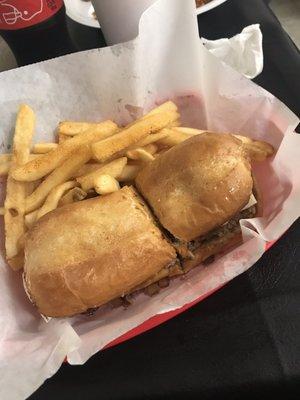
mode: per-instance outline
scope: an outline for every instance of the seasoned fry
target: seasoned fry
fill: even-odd
[[[274,155],[275,151],[274,147],[270,144],[266,142],[260,141],[254,141],[254,144],[259,148],[266,153],[267,157]]]
[[[5,210],[5,208],[4,207],[0,207],[0,215],[4,216]]]
[[[241,141],[242,141],[243,144],[252,144],[253,142],[253,140],[251,138],[240,135],[234,135],[235,137]]]
[[[12,160],[12,154],[3,154],[1,155],[0,156],[0,164],[4,163],[9,162]],[[29,156],[29,160],[32,160],[37,158],[41,155],[37,154],[30,154]]]
[[[177,112],[177,107],[175,103],[171,101],[168,101],[153,109],[147,114],[143,117],[143,119],[148,118],[146,117],[151,116],[157,114],[168,112]],[[170,123],[172,123],[178,119],[175,119],[175,120]],[[179,114],[178,117],[179,119]]]
[[[52,189],[46,199],[43,205],[38,211],[37,215],[37,219],[39,219],[44,215],[57,208],[59,202],[63,195],[69,190],[73,188],[77,185],[77,181],[68,181],[57,186]]]
[[[67,121],[63,121],[59,123],[58,129],[58,133],[61,134],[70,136],[74,136],[78,134],[82,133],[88,130],[100,131],[102,130],[101,123],[95,123],[81,122]]]
[[[158,151],[158,146],[156,144],[152,143],[153,144],[150,144],[146,146],[145,145],[142,149],[153,155],[154,154]]]
[[[144,148],[139,148],[137,149],[131,150],[126,153],[127,157],[134,160],[139,160],[143,162],[150,162],[154,160],[154,157],[151,152],[148,151]],[[154,151],[153,154],[155,153]]]
[[[33,146],[32,152],[35,154],[30,154],[29,160],[35,159],[42,154],[47,153],[52,150],[57,148],[58,144],[56,143],[38,143]],[[160,133],[152,134],[148,136],[129,148],[130,149],[132,148],[143,147],[156,142],[168,136],[168,133],[158,132]],[[5,163],[11,161],[12,154],[0,154],[0,164]],[[188,129],[195,130],[190,128],[179,128],[179,130],[190,130]],[[101,164],[98,163],[94,164],[95,168]],[[83,166],[84,168],[89,166]],[[81,174],[82,176],[85,172]]]
[[[25,224],[28,230],[29,229],[35,224],[35,223],[37,219],[37,214],[38,216],[39,209],[25,215]]]
[[[15,158],[16,165],[22,165],[27,163],[29,157],[31,144],[34,131],[35,127],[35,123],[36,119],[33,111],[27,104],[21,105],[18,113],[15,131],[13,146],[13,154]]]
[[[58,204],[60,206],[61,206],[83,200],[84,199],[87,197],[87,193],[80,188],[78,187],[74,187],[74,188],[68,191],[60,200]]]
[[[135,151],[140,148],[135,148],[131,150],[128,150],[126,153],[126,157],[132,160],[137,160],[139,159],[138,155],[139,154]]]
[[[1,154],[0,157],[0,163],[3,163],[11,161],[12,154]]]
[[[71,153],[70,157],[61,165],[50,174],[31,195],[26,198],[25,207],[27,213],[33,211],[42,205],[43,201],[48,195],[52,189],[70,179],[79,168],[87,162],[88,162],[91,156],[91,152],[90,147],[87,145],[79,148]]]
[[[134,145],[129,148],[130,149],[139,147],[143,147],[156,142],[168,136],[168,133],[164,133],[160,132],[158,133],[152,134],[143,139]]]
[[[34,145],[32,151],[35,154],[43,154],[47,153],[52,150],[57,148],[58,144],[56,143],[38,143]]]
[[[119,190],[120,186],[117,180],[109,175],[99,175],[95,180],[94,186],[97,193],[101,195],[105,195]]]
[[[73,137],[60,133],[58,133],[58,144],[61,144],[68,140],[72,138]]]
[[[2,162],[4,163],[0,163],[0,176],[4,176],[8,175],[11,165],[11,163],[9,162]]]
[[[118,181],[121,182],[127,182],[132,181],[135,179],[142,167],[142,165],[141,164],[137,164],[135,165],[126,165],[123,170],[121,174],[117,176]]]
[[[273,155],[275,151],[272,145],[263,141],[258,141],[251,139],[251,138],[240,135],[233,135],[242,142],[251,159],[255,161],[263,161],[267,158]]]
[[[87,192],[90,189],[94,188],[94,183],[96,178],[101,175],[109,175],[115,178],[117,178],[122,172],[127,162],[127,158],[126,157],[122,157],[104,165],[100,168],[93,172],[84,176],[78,177],[76,180],[81,186],[83,190]]]
[[[153,144],[150,144],[141,148],[137,148],[127,151],[126,156],[129,158],[133,160],[141,160],[141,154],[143,154],[145,152],[151,155],[152,155],[156,153],[158,149],[157,145]],[[140,152],[140,150],[143,150],[143,152]]]
[[[193,128],[183,127],[175,127],[174,129],[177,131],[184,133],[190,136],[192,136],[200,134],[207,132],[207,130],[202,130]]]
[[[75,178],[80,177],[84,175],[86,175],[93,172],[97,170],[103,166],[103,164],[99,163],[89,163],[84,165],[77,171],[76,171],[73,177]]]
[[[173,128],[174,127],[180,127],[181,123],[179,119],[177,120],[172,123],[171,123],[169,127]]]
[[[102,123],[102,129],[96,132],[91,130],[78,135],[57,146],[57,148],[43,155],[41,155],[35,160],[33,160],[23,166],[18,167],[13,173],[14,179],[22,181],[31,181],[39,179],[45,176],[63,163],[75,149],[78,149],[82,146],[94,143],[113,135],[117,128],[117,125],[111,121],[106,121]]]
[[[0,156],[0,164],[4,163],[9,162],[12,160],[12,154],[3,154],[1,155]],[[29,160],[37,159],[40,155],[41,154],[29,154]]]
[[[161,131],[163,133],[167,136],[157,143],[163,146],[172,147],[193,136],[207,132],[204,130],[200,130],[192,128],[180,127],[175,127],[171,129],[170,128],[166,128]]]
[[[6,196],[5,203],[5,235],[6,255],[9,265],[10,263],[10,259],[18,255],[21,250],[19,246],[18,239],[23,235],[25,231],[24,216],[25,210],[24,206],[25,200],[25,187],[24,183],[15,181],[12,177],[8,175]]]
[[[169,124],[177,118],[177,112],[166,112],[164,113],[151,115],[144,119],[139,120],[122,131],[109,138],[94,144],[92,146],[94,156],[101,162],[104,162],[108,160],[118,153],[141,140],[145,137],[160,130]]]
[[[146,163],[150,162],[154,160],[154,156],[150,153],[147,151],[143,149],[137,149],[136,152],[139,160],[145,163]]]
[[[172,129],[168,128],[162,129],[162,133],[164,133],[168,135],[164,138],[158,141],[158,145],[159,144],[163,146],[172,147],[178,144],[187,139],[193,135],[182,132],[177,130],[177,128]]]
[[[36,180],[38,181],[31,182],[27,182],[25,183],[25,187],[26,197],[32,194],[35,189],[40,185],[41,181],[42,180]]]
[[[29,157],[28,161],[37,160],[41,158],[43,156],[40,154],[30,154]]]
[[[22,260],[22,244],[19,239],[23,237],[25,230],[25,225],[24,218],[25,208],[26,186],[24,183],[15,181],[11,175],[16,169],[28,161],[32,138],[35,126],[35,117],[33,112],[29,106],[25,105],[21,105],[17,116],[14,139],[13,140],[13,152],[10,171],[7,182],[5,205],[5,213],[4,217],[5,223],[5,239],[6,257],[9,264],[15,270],[22,268],[23,265]]]

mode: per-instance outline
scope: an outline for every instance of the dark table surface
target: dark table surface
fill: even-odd
[[[30,400],[67,399],[174,399],[178,398],[213,399],[263,398],[268,394],[300,399],[300,224],[299,220],[291,228],[262,258],[250,271],[238,277],[214,295],[182,314],[158,327],[116,347],[104,351],[96,355],[83,366],[64,366],[32,396]],[[213,39],[234,35],[247,25],[260,22],[264,38],[265,67],[263,72],[255,81],[287,104],[296,114],[300,116],[300,82],[299,78],[300,64],[300,53],[282,28],[274,15],[263,0],[230,0],[221,6],[199,17],[199,31],[202,36]]]

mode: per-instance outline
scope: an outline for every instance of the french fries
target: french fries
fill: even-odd
[[[11,163],[9,162],[2,162],[4,163],[0,163],[0,176],[4,176],[8,175],[11,165]]]
[[[38,210],[37,215],[37,219],[39,219],[46,214],[53,210],[57,208],[59,202],[63,195],[69,190],[73,188],[77,185],[76,181],[68,181],[57,186],[52,189],[46,199],[42,207]]]
[[[141,148],[137,148],[130,150],[127,151],[126,155],[129,159],[136,160],[142,160],[143,162],[143,156],[140,156],[146,153],[151,155],[149,156],[152,156],[157,152],[158,148],[158,146],[152,143],[153,144],[150,144]],[[151,157],[151,160],[155,159],[153,158],[155,157]],[[141,151],[142,149],[142,153]]]
[[[18,165],[23,165],[28,162],[30,152],[31,144],[36,122],[35,116],[33,110],[25,104],[20,107],[17,119],[15,130],[14,140],[13,145],[13,155],[14,163]]]
[[[176,128],[166,128],[161,131],[161,132],[166,135],[164,138],[160,139],[157,143],[160,145],[168,147],[172,147],[176,145],[193,136],[192,134],[185,133],[180,131]]]
[[[77,149],[84,145],[88,145],[113,135],[117,128],[117,125],[111,121],[106,121],[102,123],[102,129],[96,132],[92,130],[86,131],[64,142],[48,153],[41,155],[35,160],[33,160],[15,169],[12,174],[13,178],[20,181],[33,181],[42,178],[59,166]]]
[[[8,176],[5,204],[5,236],[6,240],[5,242],[7,259],[10,264],[9,260],[18,255],[22,249],[19,247],[18,240],[25,232],[24,216],[25,212],[25,186],[22,182],[18,182],[14,180],[11,176]]]
[[[8,153],[6,154],[0,154],[0,164],[4,163],[9,162],[12,160],[12,154]],[[32,160],[37,158],[41,155],[39,154],[29,154],[29,159],[27,160]]]
[[[0,207],[0,215],[4,216],[5,212],[5,208],[4,207]]]
[[[175,127],[174,130],[177,131],[187,134],[190,138],[190,136],[198,135],[209,131],[205,130],[202,130],[193,128],[185,127]]]
[[[252,160],[260,162],[266,160],[266,159],[274,154],[274,148],[266,143],[254,141],[252,144],[248,144],[244,145],[247,152],[248,152],[249,156]]]
[[[0,163],[5,163],[11,161],[12,155],[13,154],[1,154],[0,157]]]
[[[33,211],[42,205],[43,202],[46,198],[52,189],[61,184],[72,178],[75,172],[91,158],[91,152],[90,147],[87,145],[79,148],[71,154],[70,158],[63,162],[63,164],[54,170],[40,185],[31,195],[26,198],[25,207],[26,213]]]
[[[35,223],[37,219],[37,215],[39,211],[40,210],[36,210],[30,213],[25,215],[25,224],[27,229],[30,229]]]
[[[36,180],[38,181],[31,182],[27,182],[25,183],[25,187],[26,197],[32,194],[35,189],[40,185],[41,181],[42,180]]]
[[[118,191],[120,189],[120,185],[116,179],[109,175],[99,175],[99,176],[95,178],[94,187],[96,192],[101,195],[104,195]]]
[[[261,141],[252,140],[251,138],[239,135],[233,135],[242,142],[251,159],[255,161],[263,161],[274,154],[275,150],[274,150],[273,146],[268,143]]]
[[[134,180],[138,174],[142,167],[142,165],[140,164],[128,165],[127,163],[124,168],[120,175],[117,176],[117,178],[119,182],[129,182]]]
[[[162,139],[163,139],[168,136],[168,133],[158,132],[160,133],[155,133],[148,136],[137,143],[133,146],[129,147],[129,150],[133,148],[140,147],[144,147],[150,144],[155,143]]]
[[[12,268],[17,270],[23,267],[22,244],[19,239],[24,236],[25,230],[25,223],[24,219],[25,209],[26,185],[22,182],[15,181],[12,176],[13,172],[28,161],[32,138],[35,127],[35,116],[31,108],[26,105],[21,105],[17,116],[14,139],[13,140],[13,151],[11,165],[7,182],[4,219],[5,221],[5,244],[7,261]]]
[[[170,125],[169,127],[171,128],[176,127],[180,127],[181,123],[179,119],[175,121],[171,124]]]
[[[34,145],[32,151],[35,154],[44,154],[49,152],[52,150],[57,148],[58,144],[56,143],[38,143]]]
[[[84,165],[77,171],[76,171],[73,177],[75,178],[80,177],[84,175],[86,175],[93,172],[97,170],[103,166],[103,164],[99,163],[89,163]]]
[[[71,136],[66,135],[62,133],[58,133],[58,144],[61,144],[68,140],[72,138]]]
[[[11,161],[6,161],[4,162],[0,162],[0,176],[7,176],[11,167],[12,164]],[[29,160],[32,159],[36,159],[38,155],[34,154],[30,154],[32,155],[29,155]],[[10,155],[10,159],[12,158]]]
[[[156,107],[149,112],[144,117],[143,115],[142,119],[146,119],[149,116],[155,115],[156,114],[172,112],[177,113],[177,107],[175,103],[171,101],[168,101]],[[171,122],[169,123],[172,123],[177,120],[177,118]],[[178,117],[179,119],[179,114]]]
[[[150,162],[154,160],[154,156],[148,151],[144,148],[136,148],[138,149],[131,150],[126,153],[127,157],[133,160],[139,160],[143,162]]]
[[[74,188],[68,191],[60,200],[58,204],[59,207],[76,202],[83,200],[87,197],[87,193],[80,188],[78,187],[74,187]]]
[[[76,178],[76,181],[80,184],[82,189],[87,192],[90,189],[94,188],[95,181],[98,176],[103,175],[109,175],[115,178],[119,178],[118,177],[122,172],[127,162],[127,158],[126,157],[122,157],[104,165],[100,168],[93,172],[83,176]]]
[[[118,153],[142,139],[148,135],[152,134],[162,129],[173,121],[177,119],[178,115],[176,110],[163,113],[153,113],[155,114],[143,118],[111,137],[100,142],[93,144],[92,147],[94,156],[98,161],[103,162],[108,160]]]
[[[63,121],[59,123],[58,130],[58,134],[61,134],[69,136],[74,136],[78,134],[82,133],[88,130],[98,131],[102,132],[102,128],[101,123],[78,122],[69,121]]]

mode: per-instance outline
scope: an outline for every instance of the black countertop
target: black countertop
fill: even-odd
[[[265,398],[268,394],[300,399],[300,223],[298,220],[291,228],[255,265],[251,270],[241,275],[215,294],[184,313],[154,329],[113,348],[108,349],[96,355],[83,366],[73,366],[65,365],[29,399],[33,400],[60,399],[66,400],[89,399],[174,399],[178,398],[211,399]],[[210,40],[230,36],[240,32],[246,26],[253,23],[260,23],[264,38],[265,67],[263,73],[255,81],[287,104],[296,114],[300,115],[300,78],[300,54],[264,0],[230,0],[221,6],[199,17],[199,33]]]

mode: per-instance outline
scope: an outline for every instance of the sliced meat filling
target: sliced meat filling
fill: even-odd
[[[257,210],[256,205],[254,205],[249,208],[242,211],[229,221],[216,229],[213,230],[206,235],[198,238],[189,242],[184,242],[177,239],[173,239],[173,244],[177,251],[179,255],[182,259],[193,258],[193,252],[201,246],[211,241],[239,231],[240,229],[239,220],[244,219],[255,218]]]

